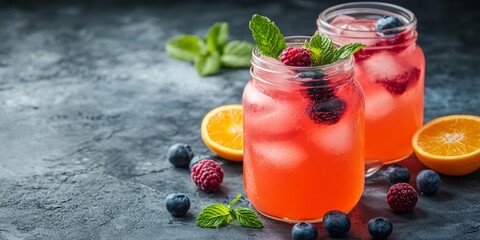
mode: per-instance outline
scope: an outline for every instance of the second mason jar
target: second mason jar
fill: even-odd
[[[351,42],[361,42],[368,46],[355,54],[355,77],[361,84],[365,94],[366,125],[365,150],[367,159],[378,160],[386,164],[397,162],[406,158],[413,152],[411,141],[414,134],[423,124],[423,107],[424,89],[425,59],[422,49],[416,43],[418,35],[416,28],[417,19],[412,12],[402,7],[387,3],[371,2],[355,2],[334,6],[323,11],[320,15],[317,22],[319,32],[332,38],[335,43],[341,45]]]
[[[319,222],[327,211],[334,210],[349,212],[358,202],[362,194],[364,186],[364,97],[360,86],[354,78],[353,68],[354,64],[353,58],[322,66],[302,67],[287,66],[274,59],[262,56],[256,47],[252,55],[251,79],[245,87],[243,97],[244,119],[244,187],[250,201],[257,210],[268,217],[286,222],[298,222],[302,221]],[[288,47],[300,47],[309,37],[286,37]]]

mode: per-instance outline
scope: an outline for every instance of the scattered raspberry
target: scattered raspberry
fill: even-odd
[[[417,194],[415,190],[412,186],[407,183],[398,183],[391,186],[387,194],[387,203],[390,208],[395,212],[399,212],[399,213],[411,211],[415,206],[418,200]]]
[[[377,78],[376,83],[382,84],[392,95],[400,95],[404,93],[409,85],[416,82],[419,79],[420,75],[420,69],[416,68],[412,68],[412,69],[396,76],[392,78],[386,78],[378,79]]]
[[[208,159],[209,160],[203,160],[194,165],[191,171],[191,177],[196,186],[203,190],[207,192],[213,192],[217,190],[222,182],[224,174],[222,169],[219,164],[212,160]]]
[[[310,50],[301,48],[288,47],[283,50],[280,56],[280,61],[286,65],[293,66],[311,66]]]

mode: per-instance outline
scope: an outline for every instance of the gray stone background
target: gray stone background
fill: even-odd
[[[221,229],[200,229],[195,226],[195,219],[202,208],[211,203],[228,203],[238,192],[243,193],[242,164],[220,161],[226,174],[221,190],[213,195],[200,191],[191,183],[188,170],[174,168],[165,159],[166,150],[174,143],[183,142],[191,145],[196,154],[211,154],[202,142],[199,129],[202,117],[211,109],[222,104],[240,103],[243,89],[249,78],[248,69],[226,70],[212,77],[200,78],[192,65],[167,57],[163,47],[167,39],[180,34],[195,34],[204,36],[210,25],[217,21],[228,21],[232,39],[253,41],[247,23],[255,12],[272,18],[286,35],[310,35],[315,29],[315,19],[322,10],[341,1],[183,1],[50,1],[0,1],[0,239],[289,239],[292,225],[262,218],[265,229],[250,230],[233,223]],[[480,115],[480,78],[478,72],[480,64],[480,16],[475,1],[394,1],[414,11],[418,17],[419,44],[423,47],[427,60],[425,100],[425,120],[456,113]],[[442,176],[441,192],[431,198],[422,196],[414,212],[406,214],[393,214],[384,203],[388,186],[380,174],[367,180],[364,196],[351,214],[353,226],[348,239],[369,239],[366,224],[371,217],[386,216],[394,222],[394,232],[390,239],[480,239],[480,171],[463,177]],[[186,218],[173,218],[164,207],[164,199],[170,192],[184,192],[190,196],[192,207]],[[415,176],[423,167],[413,155],[405,163]],[[328,237],[320,224],[319,231],[321,240]],[[249,206],[248,200],[243,198],[238,205]]]

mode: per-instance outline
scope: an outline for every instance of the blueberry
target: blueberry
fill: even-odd
[[[306,89],[306,93],[307,97],[311,99],[312,101],[321,102],[327,101],[331,99],[336,97],[334,94],[334,89],[327,86],[330,82],[329,80],[323,79],[326,75],[320,72],[316,71],[304,71],[296,75],[300,78],[305,78],[312,79],[314,80],[301,83]]]
[[[372,219],[368,222],[368,230],[370,235],[375,239],[385,239],[389,236],[390,236],[393,230],[393,226],[389,219],[381,217],[376,218]]]
[[[167,158],[175,167],[179,167],[184,168],[188,167],[191,159],[193,158],[194,154],[189,145],[181,143],[179,143],[172,145],[168,150],[167,154]]]
[[[383,16],[379,18],[376,23],[375,28],[376,31],[381,31],[386,29],[390,29],[402,26],[404,25],[404,22],[403,22],[399,19],[393,16]],[[400,31],[396,30],[392,30],[390,31],[385,31],[384,34],[388,35],[397,33]]]
[[[430,195],[435,193],[438,191],[441,181],[440,177],[435,171],[431,170],[422,170],[417,176],[416,180],[416,184],[419,191],[427,195]]]
[[[190,207],[190,202],[189,197],[181,193],[170,193],[166,198],[166,207],[169,212],[174,216],[180,217],[185,215],[188,211]]]
[[[326,124],[327,125],[331,125],[337,123],[343,115],[346,105],[344,101],[336,97],[327,101],[321,102],[314,101],[307,105],[306,110],[307,115],[316,123]]]
[[[388,182],[392,184],[401,183],[409,183],[410,178],[410,174],[409,169],[405,167],[400,165],[392,165],[387,168],[387,169],[385,173],[385,178]]]
[[[190,161],[189,165],[189,169],[192,170],[193,166],[199,162],[203,160],[208,159],[214,160],[214,157],[205,155],[197,155],[199,156],[194,156]]]
[[[292,229],[292,236],[293,240],[316,240],[318,236],[318,231],[316,227],[313,224],[309,223],[302,222],[294,225]]]
[[[348,215],[340,211],[336,210],[334,210],[327,212],[323,217],[323,226],[332,237],[341,237],[345,235],[349,232],[351,226],[351,222],[350,219]]]

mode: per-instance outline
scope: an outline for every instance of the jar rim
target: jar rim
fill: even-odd
[[[415,28],[417,23],[417,18],[411,11],[403,7],[393,4],[381,2],[353,2],[349,3],[339,4],[328,8],[321,12],[317,20],[317,26],[322,26],[326,29],[333,29],[338,31],[329,31],[327,35],[332,35],[338,37],[342,37],[356,39],[375,39],[382,38],[389,39],[407,30],[411,30]],[[330,18],[346,13],[377,13],[389,13],[392,15],[400,15],[408,21],[405,25],[393,28],[378,31],[374,30],[356,30],[346,29],[330,24]],[[353,36],[350,34],[338,34],[341,32],[348,32],[352,33],[361,32],[377,32],[383,34],[373,37],[357,36]],[[384,34],[387,32],[393,32],[391,31],[399,32],[396,34]]]
[[[252,76],[264,83],[271,85],[277,85],[281,86],[283,81],[302,82],[316,82],[328,80],[329,82],[328,86],[341,85],[353,78],[354,64],[355,61],[353,55],[347,58],[333,63],[317,66],[310,66],[306,67],[300,66],[289,66],[284,64],[277,60],[275,61],[270,61],[262,55],[258,46],[255,46],[252,52],[252,57],[251,62],[252,66],[250,70]],[[302,46],[305,42],[311,38],[311,36],[289,36],[284,38],[288,46]],[[316,79],[317,78],[303,78],[298,76],[299,73],[304,72],[308,72],[313,71],[319,72],[325,75],[324,77]],[[275,74],[276,77],[269,79],[264,79],[260,72]]]

